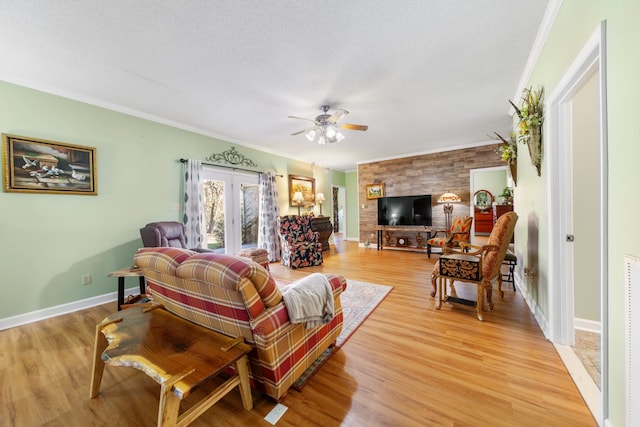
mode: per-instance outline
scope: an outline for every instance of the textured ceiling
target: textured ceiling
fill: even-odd
[[[244,145],[341,170],[352,170],[360,162],[487,143],[492,132],[509,132],[508,99],[513,98],[547,5],[547,0],[514,1],[510,0],[401,0],[230,1],[121,0],[24,0],[0,2],[0,79],[166,123]],[[368,132],[345,131],[346,140],[325,146],[309,143],[303,135],[289,135],[308,126],[308,122],[286,118],[290,115],[314,118],[324,103],[351,111],[341,122],[370,125]]]

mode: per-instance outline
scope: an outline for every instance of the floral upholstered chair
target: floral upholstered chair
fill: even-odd
[[[281,261],[283,265],[294,269],[304,267],[321,265],[323,263],[322,248],[318,232],[313,231],[311,224],[311,218],[307,216],[289,215],[278,218],[278,231],[281,241]]]
[[[470,242],[470,235],[473,219],[473,217],[469,216],[460,217],[456,216],[453,219],[448,235],[441,237],[435,237],[440,232],[444,233],[444,230],[439,230],[435,232],[434,237],[428,240],[427,243],[427,254],[430,259],[432,247],[438,247],[442,248],[446,247],[450,248],[455,247],[459,247],[462,242]]]

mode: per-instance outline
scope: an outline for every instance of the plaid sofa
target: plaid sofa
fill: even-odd
[[[142,269],[153,302],[161,304],[169,311],[190,321],[232,337],[241,336],[254,347],[249,356],[252,376],[255,385],[263,388],[267,394],[276,400],[281,400],[291,386],[329,346],[333,345],[342,330],[343,318],[340,295],[346,287],[346,281],[342,276],[326,274],[333,289],[335,314],[334,320],[320,327],[307,330],[303,324],[291,324],[280,290],[270,273],[257,263],[243,258],[211,253],[197,253],[187,249],[164,247],[140,249],[134,256],[134,263]]]

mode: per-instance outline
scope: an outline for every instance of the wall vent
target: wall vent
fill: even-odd
[[[632,420],[640,420],[640,406],[636,404],[640,401],[640,258],[630,255],[625,255],[624,261],[625,267],[625,368],[626,390],[626,426],[632,426]]]

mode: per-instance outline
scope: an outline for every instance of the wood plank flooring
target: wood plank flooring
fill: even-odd
[[[484,323],[476,320],[474,308],[447,304],[439,311],[435,310],[428,279],[437,255],[428,260],[424,253],[417,253],[359,248],[356,243],[337,240],[326,255],[323,266],[293,270],[272,263],[272,273],[277,279],[290,281],[316,271],[338,273],[350,279],[390,285],[395,288],[365,322],[299,393],[291,390],[282,403],[289,408],[277,426],[597,426],[551,343],[546,340],[521,296],[505,286],[505,296],[502,300],[494,293],[495,310],[486,314]],[[95,325],[117,308],[115,302],[0,332],[0,426],[152,426],[156,424],[159,386],[140,371],[130,368],[106,367],[100,393],[96,399],[89,400],[92,349]],[[254,391],[254,410],[243,410],[238,392],[231,392],[196,421],[191,426],[271,426],[263,418],[276,404],[270,399]],[[475,288],[459,283],[458,295],[475,299]]]

